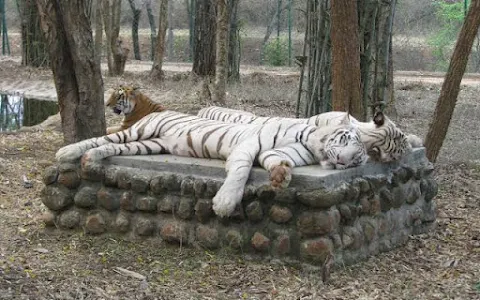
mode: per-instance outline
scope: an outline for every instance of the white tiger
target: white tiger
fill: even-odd
[[[366,150],[355,128],[351,126],[347,117],[339,125],[320,128],[306,124],[295,124],[271,123],[266,125],[230,124],[167,110],[163,112],[149,114],[128,129],[101,137],[84,140],[61,148],[56,154],[56,159],[60,162],[75,160],[82,157],[82,165],[114,155],[140,155],[166,153],[182,156],[226,159],[226,179],[213,199],[213,209],[218,216],[229,216],[243,197],[244,188],[254,161],[258,159],[259,164],[269,171],[272,187],[288,186],[291,178],[291,168],[311,162],[325,162],[339,169],[361,165],[367,161]],[[300,149],[304,156],[294,154]]]
[[[361,140],[365,145],[369,154],[372,159],[383,162],[388,162],[395,161],[399,159],[414,148],[423,147],[422,139],[415,135],[406,135],[387,117],[381,112],[377,112],[371,122],[360,122],[353,117],[349,116],[351,123],[359,132]],[[196,116],[209,119],[218,120],[229,123],[256,124],[267,124],[273,122],[281,122],[285,124],[289,124],[304,123],[320,127],[339,124],[345,117],[347,113],[338,111],[328,112],[316,115],[308,118],[259,117],[249,112],[215,106],[212,106],[201,109]]]

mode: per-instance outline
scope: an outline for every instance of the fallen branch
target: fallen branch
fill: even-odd
[[[146,278],[147,277],[136,272],[132,271],[119,267],[114,267],[113,270],[115,272],[121,275],[122,275],[135,278],[141,280],[145,280]]]

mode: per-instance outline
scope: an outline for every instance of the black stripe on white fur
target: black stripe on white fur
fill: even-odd
[[[266,169],[270,171],[276,166],[286,165],[293,166],[316,163],[330,159],[331,164],[337,164],[337,157],[330,157],[327,153],[329,147],[339,147],[336,153],[343,153],[347,156],[358,156],[365,152],[363,145],[355,151],[345,140],[357,141],[358,135],[351,127],[343,126],[320,128],[306,124],[294,124],[270,123],[263,125],[231,124],[170,111],[165,111],[148,115],[126,130],[105,136],[86,140],[66,146],[58,150],[56,157],[58,161],[78,160],[83,154],[82,163],[99,160],[114,155],[136,155],[170,153],[175,155],[226,159],[227,176],[224,183],[213,199],[213,210],[220,216],[228,216],[242,199],[244,187],[249,175],[253,163],[256,159]],[[300,156],[294,152],[301,152]]]

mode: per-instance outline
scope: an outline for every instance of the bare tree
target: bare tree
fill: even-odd
[[[37,67],[49,66],[49,59],[47,46],[40,28],[40,18],[35,0],[16,0],[17,6],[21,20],[22,50],[22,65]]]
[[[220,104],[225,104],[226,99],[226,90],[228,54],[228,40],[229,22],[227,6],[227,0],[217,0],[217,17],[216,40],[216,60],[215,81],[213,99],[216,102]]]
[[[188,18],[189,32],[189,46],[188,51],[189,59],[193,59],[194,44],[195,38],[195,22],[196,0],[185,0],[185,4],[187,11]]]
[[[125,65],[129,50],[122,45],[122,40],[119,38],[120,26],[121,0],[103,0],[103,18],[105,30],[108,68],[108,74],[111,76],[122,75],[124,71]]]
[[[163,59],[165,51],[165,42],[166,32],[168,24],[167,20],[168,8],[168,0],[160,0],[159,21],[159,26],[158,35],[156,41],[156,49],[152,69],[150,74],[154,78],[162,80],[164,76],[164,73],[162,69],[163,63]]]
[[[331,19],[332,25],[330,31],[331,36],[332,54],[332,108],[336,111],[347,111],[356,118],[363,119],[363,111],[360,88],[361,83],[360,64],[360,55],[358,31],[357,2],[349,0],[336,0],[331,2]]]
[[[388,111],[392,111],[394,107],[391,53],[391,40],[393,19],[396,0],[386,1],[357,0],[357,21],[360,64],[360,84],[363,116],[358,119],[366,121],[369,106],[382,109],[386,106]],[[332,86],[333,74],[332,49],[331,32],[337,30],[336,25],[331,30],[332,18],[339,16],[333,16],[331,12],[332,7],[340,4],[347,5],[347,1],[318,0],[306,0],[306,27],[303,54],[296,57],[297,62],[301,67],[301,72],[296,111],[296,115],[310,116],[331,110],[332,106]],[[342,20],[337,20],[338,26],[356,26]],[[352,60],[345,58],[344,64],[348,64]],[[356,90],[357,83],[351,82]],[[345,13],[341,7],[339,13]],[[351,32],[346,32],[350,37]],[[355,5],[349,1],[348,4]],[[355,59],[353,64],[357,64]]]
[[[269,9],[268,16],[268,21],[265,35],[263,39],[261,49],[264,49],[269,39],[275,28],[276,26],[278,34],[280,27],[281,14],[282,14],[284,10],[288,9],[289,5],[287,2],[282,8],[281,3],[282,5],[281,0],[276,0],[277,3],[268,8]],[[267,6],[270,6],[269,3],[267,3]],[[263,57],[260,58],[263,59]]]
[[[174,42],[173,21],[173,12],[174,10],[173,5],[173,1],[169,1],[168,4],[168,16],[167,20],[168,24],[167,43],[167,57],[172,58],[174,54]]]
[[[141,60],[138,31],[139,27],[139,23],[141,14],[141,10],[137,5],[136,1],[134,0],[128,0],[129,3],[132,11],[133,16],[132,25],[132,37],[134,52],[134,58],[137,60]]]
[[[105,134],[105,125],[103,91],[103,81],[99,64],[95,62],[94,46],[90,22],[85,12],[85,0],[73,0],[69,1],[59,0],[36,0],[41,18],[41,27],[49,47],[49,55],[56,58],[51,62],[62,123],[62,128],[65,142],[70,143]]]
[[[146,6],[147,14],[151,31],[150,33],[151,41],[151,59],[153,62],[154,58],[155,49],[156,41],[156,31],[155,22],[153,14],[152,5],[151,7],[152,1],[150,0],[145,0],[144,2]]]
[[[95,7],[95,15],[94,19],[95,27],[95,32],[94,45],[96,62],[100,65],[102,53],[103,30],[103,26],[102,5],[102,0],[96,0]]]
[[[464,23],[462,27],[454,50],[450,62],[436,107],[425,141],[425,145],[427,152],[427,156],[430,161],[435,162],[439,153],[445,138],[457,100],[460,89],[460,84],[467,65],[469,55],[480,25],[480,0],[472,0]]]
[[[216,50],[215,43],[216,21],[215,5],[212,0],[197,0],[195,4],[194,36],[193,51],[193,73],[202,76],[215,75]]]
[[[232,82],[240,80],[240,60],[241,56],[240,45],[240,32],[238,24],[238,8],[239,0],[228,0],[229,27],[229,33],[228,66],[228,81]]]

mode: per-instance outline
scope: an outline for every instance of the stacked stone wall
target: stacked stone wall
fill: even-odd
[[[108,232],[144,237],[158,237],[169,243],[198,246],[208,249],[227,248],[320,265],[331,255],[337,264],[351,264],[376,254],[403,245],[410,235],[425,232],[435,223],[435,198],[438,188],[431,175],[433,167],[425,158],[424,149],[419,149],[402,162],[385,165],[372,164],[342,171],[322,171],[319,166],[296,168],[289,189],[274,191],[268,187],[268,173],[256,167],[247,185],[242,202],[228,219],[216,217],[212,209],[212,198],[222,184],[223,163],[218,163],[202,165],[203,160],[196,160],[191,164],[183,162],[176,164],[171,156],[157,156],[147,164],[126,158],[117,158],[81,169],[79,164],[68,163],[52,166],[45,170],[42,200],[50,214],[45,223],[64,229],[81,229],[90,234],[100,234]]]

